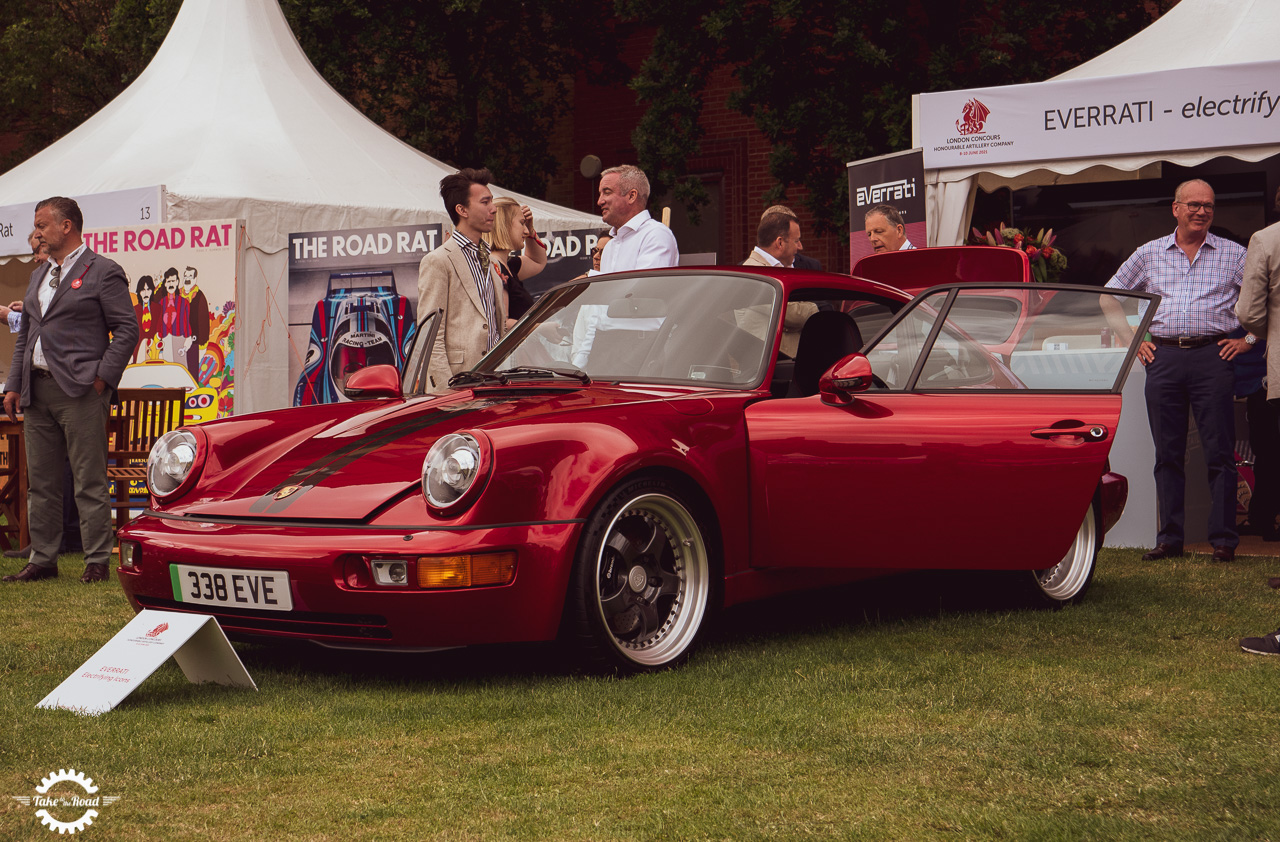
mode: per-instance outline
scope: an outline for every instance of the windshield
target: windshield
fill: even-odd
[[[762,379],[777,327],[779,288],[764,279],[739,274],[665,273],[657,275],[604,277],[553,290],[475,369],[479,371],[502,371],[522,367],[578,369],[598,381],[622,380],[754,388]]]

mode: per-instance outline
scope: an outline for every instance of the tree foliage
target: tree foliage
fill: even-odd
[[[164,39],[181,0],[44,0],[40,3],[0,3],[0,119],[4,130],[24,136],[21,144],[0,163],[0,169],[6,169],[42,149],[93,115],[124,89],[141,72]]]
[[[802,187],[804,201],[825,230],[847,231],[847,162],[910,147],[912,93],[1044,80],[1104,51],[1143,29],[1177,0],[1043,0],[1034,4],[1007,0],[956,0],[946,3],[906,0],[712,0],[691,11],[680,0],[643,4],[635,0],[619,0],[619,9],[658,28],[653,53],[631,84],[648,106],[634,137],[642,168],[658,174],[657,192],[669,187],[696,203],[702,187],[683,169],[683,162],[699,153],[701,132],[697,122],[710,69],[731,65],[739,86],[728,105],[750,117],[772,145],[768,167],[777,184],[763,204],[784,200],[789,190]]]

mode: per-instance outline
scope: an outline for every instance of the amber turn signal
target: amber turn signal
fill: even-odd
[[[509,584],[514,577],[516,553],[510,552],[487,554],[419,557],[417,561],[417,583],[420,588],[427,589],[459,588]]]

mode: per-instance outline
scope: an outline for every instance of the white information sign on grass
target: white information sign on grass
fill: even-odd
[[[66,709],[84,715],[99,715],[113,708],[172,656],[191,683],[211,683],[258,689],[213,616],[145,609],[38,704],[37,708]]]

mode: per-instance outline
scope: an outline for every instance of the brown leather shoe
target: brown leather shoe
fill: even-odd
[[[88,563],[80,580],[83,583],[92,583],[96,582],[107,581],[109,577],[108,569],[106,564],[98,563]]]
[[[1143,555],[1141,560],[1157,560],[1180,557],[1184,555],[1184,548],[1180,545],[1165,544],[1161,543],[1154,548]]]
[[[1234,562],[1235,552],[1234,548],[1228,547],[1216,547],[1213,552],[1211,558],[1211,562],[1224,563]]]
[[[9,582],[26,582],[52,578],[56,578],[58,574],[56,567],[49,567],[39,566],[29,562],[19,573],[6,576],[0,581]]]

